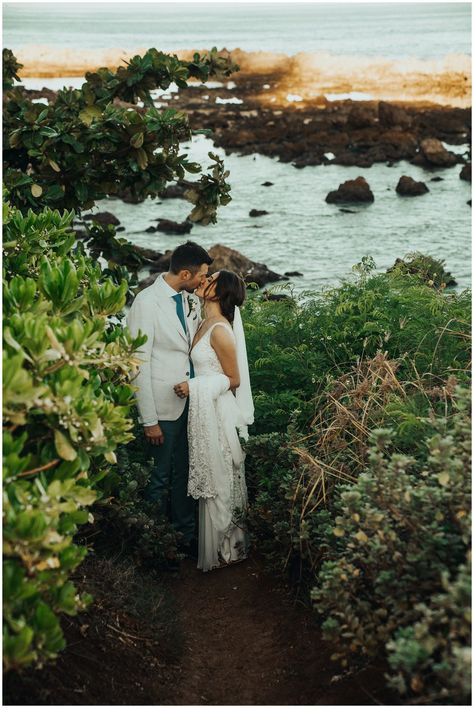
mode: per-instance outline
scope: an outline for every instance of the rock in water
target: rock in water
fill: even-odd
[[[272,186],[275,184],[269,181],[265,181],[261,186],[266,186],[264,187]]]
[[[364,177],[360,176],[353,180],[349,180],[339,185],[338,189],[330,192],[326,197],[325,201],[328,203],[353,202],[374,202],[374,196],[369,186]]]
[[[381,101],[380,100],[378,108],[378,116],[380,125],[387,128],[399,127],[405,129],[410,127],[412,123],[412,119],[405,110],[395,105]]]
[[[116,216],[109,212],[105,211],[106,212],[99,212],[95,214],[86,214],[83,218],[84,222],[88,220],[94,221],[103,226],[107,225],[111,225],[116,226],[120,225],[120,220]]]
[[[159,197],[163,199],[174,199],[178,198],[185,199],[185,192],[195,186],[195,183],[190,181],[182,180],[174,184],[169,185],[159,192]]]
[[[463,167],[460,173],[460,179],[471,182],[471,163],[466,163]]]
[[[450,152],[445,148],[440,140],[433,138],[427,138],[421,142],[420,147],[421,152],[426,161],[432,165],[442,167],[450,167],[457,163],[457,157],[454,153]]]
[[[268,213],[270,213],[265,210],[252,209],[249,213],[249,216],[252,217],[258,217],[266,215],[268,215]]]
[[[158,223],[157,230],[169,234],[175,234],[180,235],[187,234],[191,231],[193,224],[187,221],[180,223],[171,220],[165,219],[159,219]]]
[[[217,243],[207,251],[214,260],[210,267],[209,272],[215,272],[221,269],[231,270],[241,276],[247,283],[256,282],[260,288],[268,283],[283,280],[288,280],[287,276],[278,274],[268,269],[266,265],[254,262],[235,250]]]
[[[429,190],[425,183],[421,181],[417,182],[412,178],[408,176],[401,176],[396,188],[396,192],[402,196],[418,196],[429,192]]]

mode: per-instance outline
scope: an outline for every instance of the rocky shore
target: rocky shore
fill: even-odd
[[[227,152],[243,155],[259,153],[301,168],[310,165],[327,165],[334,164],[366,168],[377,162],[392,164],[400,160],[407,160],[428,170],[470,162],[470,151],[463,155],[444,150],[439,141],[452,145],[471,144],[471,109],[420,102],[390,102],[383,100],[355,101],[351,99],[329,100],[323,95],[302,97],[296,94],[282,96],[282,85],[286,86],[287,77],[279,71],[238,72],[226,83],[211,82],[207,85],[195,84],[176,93],[168,93],[157,97],[156,106],[167,106],[187,112],[192,130],[210,130],[213,143]],[[30,92],[33,98],[45,97],[53,102],[55,93],[48,89]],[[430,149],[428,141],[434,141]],[[145,110],[138,105],[136,110]]]

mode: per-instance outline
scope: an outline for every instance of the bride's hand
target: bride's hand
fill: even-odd
[[[177,384],[174,386],[174,390],[177,396],[181,398],[185,398],[185,397],[189,396],[189,385],[188,381],[184,381],[184,382]]]

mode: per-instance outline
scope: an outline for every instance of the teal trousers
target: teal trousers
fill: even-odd
[[[164,513],[168,515],[174,528],[183,534],[182,542],[188,544],[195,536],[195,519],[197,508],[197,502],[187,492],[189,469],[189,457],[187,432],[188,410],[189,404],[187,400],[184,411],[176,421],[158,421],[164,435],[164,443],[160,445],[152,445],[153,456],[155,462],[149,483],[144,492],[146,498],[153,501],[158,501]]]

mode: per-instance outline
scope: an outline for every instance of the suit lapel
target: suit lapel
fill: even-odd
[[[154,285],[156,296],[156,302],[162,316],[169,323],[169,331],[175,333],[188,345],[188,340],[185,332],[182,326],[176,311],[176,304],[165,288],[163,286],[163,276],[160,274],[155,281]]]

